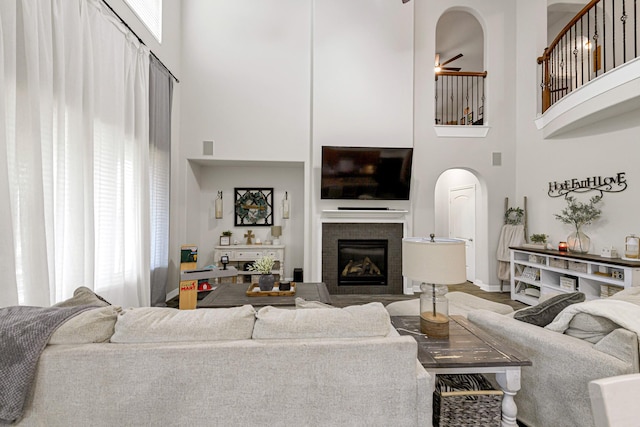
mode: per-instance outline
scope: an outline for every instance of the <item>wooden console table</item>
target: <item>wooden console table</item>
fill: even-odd
[[[409,335],[414,337],[418,344],[418,360],[431,375],[435,386],[436,374],[444,374],[495,373],[497,381],[504,393],[502,404],[502,426],[516,427],[517,407],[514,401],[514,397],[521,386],[520,382],[522,366],[532,366],[531,361],[493,338],[469,322],[462,316],[452,315],[449,320],[449,339],[439,339],[429,338],[420,332],[419,316],[391,316],[391,322],[401,335]]]

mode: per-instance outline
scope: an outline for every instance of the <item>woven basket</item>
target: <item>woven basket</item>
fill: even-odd
[[[466,374],[462,375],[437,375],[436,389],[434,393],[433,422],[433,427],[492,427],[501,425],[501,407],[503,392],[493,388],[486,378],[479,374]]]

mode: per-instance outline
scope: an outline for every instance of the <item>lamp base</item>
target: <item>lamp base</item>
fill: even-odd
[[[439,313],[434,314],[431,312],[422,312],[420,315],[420,326],[421,332],[425,334],[429,338],[449,338],[449,320],[446,315]]]

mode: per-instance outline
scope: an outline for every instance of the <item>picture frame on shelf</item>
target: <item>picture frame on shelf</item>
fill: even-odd
[[[234,205],[234,226],[273,226],[273,188],[235,188]]]
[[[231,242],[230,240],[230,236],[226,236],[222,235],[224,236],[220,236],[220,246],[230,246]]]
[[[467,115],[466,122],[467,125],[472,125],[473,123],[473,112],[469,112]]]
[[[461,117],[460,121],[460,125],[465,125],[465,117],[463,117],[465,116]]]

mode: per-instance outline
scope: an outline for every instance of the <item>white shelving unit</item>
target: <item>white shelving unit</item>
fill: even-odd
[[[529,305],[537,305],[539,296],[549,293],[568,292],[580,291],[584,293],[587,299],[595,299],[609,296],[623,289],[633,286],[640,286],[640,262],[630,262],[615,258],[610,259],[588,254],[578,254],[549,250],[518,247],[511,247],[510,251],[511,285],[511,298]]]

